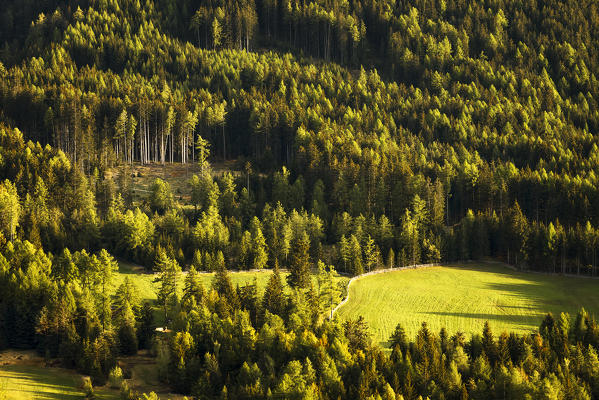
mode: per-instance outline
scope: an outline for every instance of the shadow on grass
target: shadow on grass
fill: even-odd
[[[2,379],[9,381],[16,380],[13,384],[9,384],[8,389],[17,399],[22,398],[31,398],[47,400],[64,399],[81,399],[83,394],[76,386],[78,381],[75,376],[65,375],[51,369],[44,369],[40,370],[36,368],[23,366],[4,366]]]
[[[522,271],[516,270],[506,264],[498,262],[468,262],[466,263],[453,263],[445,266],[449,268],[467,271],[479,272],[485,272],[519,278],[524,279],[531,278],[537,276]]]
[[[83,393],[79,394],[68,394],[62,393],[60,394],[56,393],[38,392],[40,391],[31,392],[27,391],[27,393],[35,394],[32,398],[39,400],[52,400],[63,399],[67,400],[71,399],[75,400],[75,399],[79,400],[83,398]]]
[[[135,274],[137,275],[152,274],[152,272],[147,270],[143,266],[134,264],[128,261],[120,259],[118,259],[119,269],[118,273],[125,274]]]
[[[506,324],[514,324],[530,326],[532,321],[538,318],[540,323],[542,316],[543,318],[544,313],[538,313],[531,315],[515,315],[501,314],[479,313],[457,312],[452,312],[433,311],[429,312],[421,312],[420,314],[460,318],[471,319],[475,319],[483,321],[481,324],[481,332],[485,321],[493,321],[502,322]]]
[[[563,277],[537,274],[514,270],[501,263],[493,264],[473,264],[475,263],[461,266],[455,266],[456,269],[478,272],[485,272],[502,275],[508,278],[514,279],[514,282],[483,282],[485,288],[492,292],[497,292],[501,297],[514,298],[520,300],[520,305],[499,304],[495,305],[500,309],[525,309],[537,314],[543,315],[551,311],[564,305],[564,301],[567,301],[567,292],[578,288],[568,288],[569,284],[580,282],[581,278]]]
[[[575,282],[588,281],[588,276],[582,275],[578,276],[574,275],[562,275],[549,272],[530,270],[521,270],[499,261],[481,261],[479,262],[473,261],[469,262],[459,263],[457,262],[446,265],[446,267],[477,272],[487,272],[501,275],[505,275],[510,277],[529,281],[533,284],[551,283],[557,280]]]

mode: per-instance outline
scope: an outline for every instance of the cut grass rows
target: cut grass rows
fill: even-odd
[[[497,263],[479,263],[459,266],[458,265],[389,272],[357,279],[350,287],[350,300],[338,310],[340,318],[355,318],[362,315],[370,327],[375,340],[385,346],[397,323],[401,323],[411,340],[425,320],[431,330],[438,332],[444,326],[450,334],[460,331],[469,335],[482,332],[484,322],[488,320],[494,333],[498,334],[504,330],[526,333],[536,330],[545,314],[551,312],[556,315],[566,311],[573,317],[582,306],[596,316],[599,312],[599,280],[519,272]]]

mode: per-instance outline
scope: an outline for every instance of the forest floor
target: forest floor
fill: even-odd
[[[544,316],[549,312],[556,316],[563,312],[568,312],[573,319],[582,306],[591,314],[599,315],[599,282],[593,279],[539,274],[515,271],[504,264],[492,262],[481,262],[390,272],[365,277],[356,281],[350,286],[350,300],[338,309],[338,315],[342,318],[364,316],[374,340],[385,346],[396,325],[401,323],[411,341],[425,320],[430,330],[437,332],[444,326],[450,335],[460,331],[469,336],[474,333],[481,333],[485,321],[489,322],[493,332],[497,335],[503,331],[522,333],[529,333],[537,329]]]

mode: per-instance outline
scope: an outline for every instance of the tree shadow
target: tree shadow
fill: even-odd
[[[478,272],[486,272],[498,274],[503,275],[507,275],[511,277],[517,276],[518,278],[523,277],[530,274],[525,271],[518,270],[507,264],[499,262],[479,262],[473,261],[471,262],[458,263],[458,262],[445,265],[443,266],[449,268],[469,271]]]
[[[36,391],[24,391],[22,392],[34,394],[33,398],[37,400],[59,400],[63,399],[68,400],[79,400],[83,398],[83,394],[74,394],[56,393],[52,393]]]
[[[430,312],[422,312],[420,314],[452,317],[481,320],[481,332],[485,320],[486,321],[494,321],[512,324],[523,325],[529,326],[531,318],[542,317],[543,313],[538,313],[535,315],[525,315],[503,314],[477,313],[432,311]]]
[[[77,399],[81,399],[83,394],[76,386],[77,379],[74,377],[53,375],[51,370],[46,370],[38,372],[29,367],[23,366],[14,365],[2,367],[5,370],[4,379],[16,379],[20,382],[14,387],[10,387],[10,392],[21,393],[26,398],[32,398],[44,400]]]

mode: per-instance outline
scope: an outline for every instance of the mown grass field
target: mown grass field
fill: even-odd
[[[56,368],[48,368],[36,366],[22,365],[10,365],[6,366],[0,366],[0,399],[5,400],[77,400],[84,398],[84,393],[81,388],[82,376],[72,371]],[[120,398],[118,390],[112,390],[100,388],[95,390],[96,398],[103,400],[116,400]]]
[[[424,320],[432,330],[437,332],[444,326],[450,334],[460,331],[469,335],[482,332],[484,322],[488,320],[494,333],[498,334],[505,330],[524,333],[536,330],[546,313],[551,312],[555,315],[567,311],[573,319],[582,306],[592,314],[599,315],[599,280],[519,272],[498,263],[472,263],[474,264],[448,266],[389,272],[358,279],[351,284],[349,301],[339,309],[339,316],[343,318],[363,316],[369,325],[374,340],[385,346],[397,323],[401,323],[410,339],[414,337]]]

